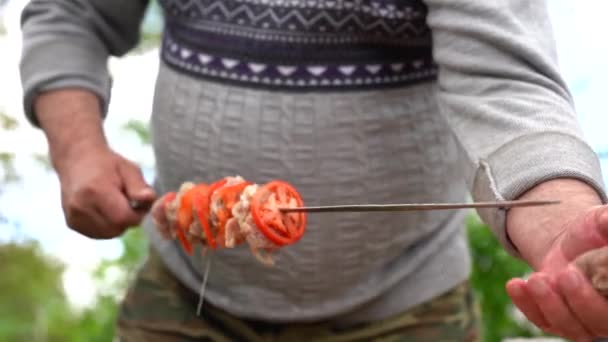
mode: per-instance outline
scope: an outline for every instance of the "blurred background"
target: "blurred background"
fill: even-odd
[[[32,128],[25,120],[21,106],[21,91],[18,68],[21,46],[20,13],[27,0],[0,0],[0,341],[111,341],[117,304],[128,284],[130,275],[145,255],[147,242],[137,227],[121,238],[109,241],[94,241],[83,237],[66,228],[59,200],[59,183],[48,162],[46,142],[41,132]],[[603,131],[608,118],[604,113],[604,100],[607,95],[604,83],[608,76],[608,45],[603,34],[608,31],[608,23],[604,17],[608,10],[608,2],[595,0],[548,0],[556,37],[561,68],[574,96],[581,123],[589,141],[601,158],[606,180],[608,153],[608,137]],[[111,145],[128,158],[140,164],[148,180],[152,181],[154,164],[147,127],[158,60],[158,46],[163,20],[158,5],[153,0],[142,26],[142,40],[139,46],[127,56],[109,61],[114,80],[112,101],[105,127]],[[472,213],[467,226],[474,263],[472,279],[484,316],[484,332],[487,341],[499,341],[509,337],[541,336],[510,304],[503,285],[509,278],[526,274],[530,269],[505,253],[488,230]]]

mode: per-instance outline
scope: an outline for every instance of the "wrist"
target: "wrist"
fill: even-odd
[[[560,201],[560,205],[555,205],[540,207],[526,207],[514,208],[508,211],[506,219],[506,232],[509,238],[520,254],[534,269],[539,269],[545,256],[556,240],[563,232],[568,223],[591,208],[602,204],[601,198],[594,188],[583,182],[575,179],[560,178],[541,183],[520,196],[518,199],[527,200],[536,200],[543,199]]]
[[[57,169],[61,169],[64,163],[92,152],[109,148],[103,130],[103,124],[99,107],[99,100],[96,95],[85,90],[75,89],[61,89],[46,92],[39,95],[34,102],[35,111],[41,127],[47,139],[52,164]]]

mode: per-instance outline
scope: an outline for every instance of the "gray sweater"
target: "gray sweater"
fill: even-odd
[[[308,204],[383,202],[461,201],[470,193],[475,201],[511,200],[540,182],[557,177],[569,177],[586,181],[606,200],[597,157],[584,140],[576,119],[571,96],[559,74],[550,24],[544,1],[514,0],[508,1],[426,0],[424,17],[432,42],[432,58],[438,72],[437,78],[420,77],[418,81],[391,87],[368,87],[347,91],[341,88],[294,90],[225,82],[233,74],[217,72],[186,62],[195,47],[199,63],[208,63],[211,52],[220,54],[225,68],[238,64],[238,53],[225,46],[163,40],[163,52],[178,52],[173,60],[165,56],[159,71],[151,123],[157,167],[156,190],[162,192],[176,189],[183,180],[210,181],[236,173],[259,184],[277,177],[294,183]],[[207,301],[236,315],[272,321],[308,321],[327,319],[350,323],[385,318],[440,294],[468,278],[470,270],[466,239],[462,231],[464,212],[441,211],[400,214],[311,214],[306,235],[298,244],[282,250],[273,269],[259,265],[244,247],[214,253],[206,296]],[[72,85],[89,89],[100,97],[104,116],[110,100],[111,79],[106,66],[109,55],[125,55],[138,41],[138,30],[147,2],[116,0],[32,0],[23,14],[24,45],[21,72],[24,90],[24,108],[33,125],[38,125],[30,104],[38,92]],[[187,257],[174,242],[161,240],[148,218],[143,224],[153,245],[176,276],[195,292],[199,288],[205,261],[201,256]],[[392,66],[391,46],[404,45],[401,40],[379,40],[363,31],[361,46],[374,41],[384,53],[360,50],[361,54],[340,56],[372,72],[376,71],[362,55]],[[351,13],[397,25],[362,25],[367,21],[359,20],[361,30],[398,27],[400,18],[380,9],[372,12],[375,1],[362,1],[370,6],[351,8]],[[478,211],[510,254],[518,255],[504,234],[505,211],[488,209]],[[263,21],[258,26],[228,33],[262,47],[260,40],[275,38],[246,33],[269,32]],[[266,65],[286,63],[268,51],[252,55],[258,64],[243,72],[261,70]],[[268,12],[282,6],[306,7],[331,13],[318,2],[264,2]],[[187,5],[197,2],[166,1],[169,19],[180,24],[179,10],[188,13]],[[201,17],[191,27],[207,34],[223,25],[210,25]],[[327,65],[336,67],[335,53],[303,62],[327,61]],[[301,28],[297,33],[275,37],[320,37]],[[301,84],[320,84],[311,77],[327,70],[315,68]],[[389,83],[399,75],[361,79]],[[258,0],[241,0],[239,6],[262,6]],[[357,47],[357,41],[342,33],[342,41]],[[214,14],[202,5],[196,7],[213,19]],[[234,79],[256,80],[238,73]],[[294,57],[316,52],[304,49]],[[334,27],[346,21],[328,20]],[[347,0],[337,2],[346,7]]]

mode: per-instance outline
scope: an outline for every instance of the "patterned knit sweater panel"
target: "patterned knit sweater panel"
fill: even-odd
[[[260,88],[300,91],[331,89],[357,89],[401,86],[435,78],[436,68],[432,60],[430,31],[426,24],[426,7],[421,1],[413,0],[162,0],[167,25],[163,41],[162,58],[168,64],[178,70],[211,80]]]

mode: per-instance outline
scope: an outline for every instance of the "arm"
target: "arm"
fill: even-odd
[[[99,98],[99,112],[102,116],[106,114],[110,97],[111,79],[107,66],[109,55],[120,56],[132,49],[139,39],[139,29],[148,0],[32,0],[24,7],[21,20],[23,39],[22,56],[20,66],[21,78],[24,90],[24,110],[31,123],[39,127],[37,115],[34,110],[34,100],[38,94],[50,90],[72,87],[89,91]]]
[[[596,191],[585,183],[574,179],[556,179],[542,183],[523,194],[520,199],[528,199],[553,198],[558,199],[563,203],[558,206],[551,206],[535,208],[515,208],[509,211],[507,218],[507,231],[513,243],[519,250],[523,259],[527,261],[534,270],[541,270],[545,267],[544,263],[550,262],[544,258],[554,245],[557,239],[565,233],[564,229],[565,225],[576,219],[582,214],[602,204],[601,200]],[[568,260],[572,260],[589,248],[597,248],[602,246],[601,235],[585,234],[582,247],[573,246],[564,251]]]
[[[119,235],[127,228],[139,223],[144,213],[131,209],[130,200],[149,202],[154,199],[154,193],[145,182],[138,167],[110,149],[105,138],[102,125],[110,97],[110,77],[106,65],[109,55],[123,55],[138,41],[139,25],[146,5],[146,1],[92,0],[88,1],[32,0],[24,9],[22,18],[23,40],[23,53],[20,67],[24,93],[24,107],[27,117],[33,125],[42,129],[48,141],[52,163],[58,174],[61,183],[62,205],[68,226],[84,235],[95,238],[111,238]]]
[[[507,285],[507,290],[515,305],[534,323],[547,332],[576,340],[586,340],[608,334],[604,320],[608,313],[608,304],[573,265],[580,254],[608,244],[608,216],[604,215],[606,198],[598,158],[585,142],[576,118],[571,97],[558,71],[549,18],[544,1],[514,0],[485,1],[463,0],[425,0],[429,8],[428,22],[433,32],[435,57],[440,69],[438,90],[440,110],[452,128],[463,153],[468,185],[476,201],[546,198],[563,200],[560,206],[512,209],[506,212],[499,210],[479,210],[480,216],[494,231],[505,248],[514,255],[523,258],[537,271],[528,280],[512,279]]]
[[[606,201],[598,158],[586,143],[577,121],[571,97],[558,69],[549,17],[543,1],[516,0],[506,1],[442,0],[426,0],[429,10],[428,22],[433,34],[434,44],[434,56],[439,66],[439,86],[440,110],[452,128],[456,139],[461,148],[469,187],[475,201],[517,199],[537,185],[553,179],[563,178],[576,179],[595,192],[602,202]],[[514,247],[506,234],[506,215],[502,210],[479,210],[483,220],[490,225],[508,251],[520,257],[519,246]],[[519,237],[510,237],[519,242]],[[545,235],[537,238],[551,238]]]

